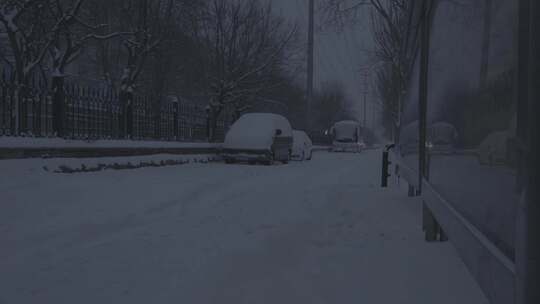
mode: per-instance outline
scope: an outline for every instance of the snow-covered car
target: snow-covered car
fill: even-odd
[[[332,151],[337,152],[361,152],[365,147],[361,134],[360,125],[358,122],[350,120],[346,120],[335,123],[331,129],[331,133],[333,138]]]
[[[293,130],[293,140],[292,155],[292,159],[303,161],[304,160],[311,160],[312,156],[312,142],[308,135],[303,131],[297,130]]]
[[[225,138],[222,155],[226,163],[230,163],[244,161],[251,163],[261,162],[265,164],[271,164],[275,161],[280,161],[286,164],[291,158],[293,140],[292,133],[292,128],[288,120],[281,115],[269,113],[249,113],[243,115],[232,125]]]

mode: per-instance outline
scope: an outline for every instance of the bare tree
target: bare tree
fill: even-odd
[[[353,119],[353,113],[351,105],[347,100],[343,86],[338,83],[327,83],[315,93],[315,100],[316,126],[320,129],[327,129],[337,121],[347,119]]]
[[[28,84],[31,73],[42,63],[52,42],[49,32],[57,29],[60,24],[50,24],[49,20],[41,11],[43,6],[47,4],[47,0],[26,0],[22,1],[10,0],[1,0],[0,5],[0,31],[7,36],[10,51],[8,56],[2,59],[11,69],[12,73],[11,81],[17,85],[24,85]]]
[[[146,66],[148,57],[166,40],[170,31],[171,21],[176,11],[176,1],[172,0],[158,0],[154,1],[144,0],[131,0],[122,2],[122,7],[121,26],[134,34],[123,40],[123,45],[125,52],[125,58],[124,65],[121,77],[120,90],[120,101],[123,111],[120,121],[120,129],[124,136],[131,136],[131,130],[130,129],[132,117],[132,103],[137,84],[142,72]],[[158,98],[154,103],[154,111],[156,124],[156,133],[158,132],[159,110],[161,100]]]
[[[37,68],[41,67],[49,51],[54,47],[61,32],[69,32],[71,26],[77,19],[77,14],[84,0],[78,0],[66,11],[60,9],[62,1],[42,0],[25,0],[21,1],[3,0],[0,4],[0,21],[2,32],[7,35],[10,51],[9,56],[2,59],[11,69],[11,81],[18,90],[15,97],[12,129],[17,133],[24,127],[21,123],[19,109],[21,99],[25,97],[30,80]],[[56,62],[62,62],[59,54],[54,59],[60,59]]]
[[[388,128],[392,128],[392,134],[396,134],[395,130],[401,125],[401,113],[403,109],[403,99],[411,74],[412,65],[418,49],[419,33],[419,23],[422,16],[417,10],[416,0],[360,0],[356,1],[338,0],[328,0],[322,3],[326,20],[331,24],[342,26],[358,17],[358,9],[369,9],[373,36],[375,44],[375,57],[378,62],[383,63],[377,73],[377,89],[382,102],[383,113],[385,122],[391,122],[391,126],[385,123]]]
[[[101,28],[106,28],[108,24],[96,23],[91,11],[84,7],[85,0],[78,0],[74,2],[70,1],[49,1],[46,9],[54,22],[59,25],[51,34],[52,43],[49,49],[50,59],[51,83],[54,106],[54,113],[53,128],[60,136],[64,129],[62,125],[64,113],[64,83],[66,75],[66,68],[77,59],[80,55],[92,42],[109,40],[115,37],[124,36],[128,36],[133,33],[120,31],[112,32],[103,32]]]
[[[65,75],[65,69],[76,59],[92,40],[102,40],[122,35],[118,32],[99,35],[97,30],[104,25],[94,25],[84,18],[85,7],[84,9],[85,0],[68,1],[64,0],[27,0],[21,1],[5,0],[0,2],[0,21],[2,31],[7,35],[10,49],[9,56],[4,55],[3,61],[11,67],[12,75],[11,80],[18,87],[23,88],[27,86],[36,69],[40,68],[45,80],[52,78],[52,87],[54,107],[53,129],[58,133],[62,133],[62,124],[63,86]],[[15,104],[15,133],[19,127],[18,116],[18,109],[19,99],[25,97],[19,94]],[[49,68],[44,67],[49,64]],[[20,94],[25,94],[22,90]]]
[[[213,0],[208,2],[205,10],[199,21],[196,36],[203,49],[201,60],[201,66],[205,70],[206,88],[211,98],[208,108],[210,113],[211,131],[216,129],[218,118],[226,106],[231,106],[238,110],[249,105],[253,97],[258,95],[264,90],[280,84],[274,83],[272,75],[277,73],[286,63],[287,47],[291,45],[296,32],[296,27],[288,28],[284,20],[273,15],[271,5],[263,6],[258,0],[230,1]]]

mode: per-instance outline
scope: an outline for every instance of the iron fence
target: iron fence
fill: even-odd
[[[9,136],[52,137],[56,136],[73,139],[119,139],[128,138],[136,140],[199,141],[208,141],[209,118],[203,106],[182,99],[174,102],[160,103],[158,97],[147,95],[135,95],[126,102],[122,102],[117,92],[103,88],[85,87],[74,84],[64,85],[63,94],[57,94],[40,82],[25,87],[13,85],[4,78],[0,82],[0,135]],[[218,120],[214,140],[222,140],[230,122],[230,115],[225,110]]]

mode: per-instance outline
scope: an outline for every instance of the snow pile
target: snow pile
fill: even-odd
[[[126,160],[122,157],[112,158],[104,161],[100,159],[100,162],[96,164],[96,159],[89,159],[92,164],[88,164],[84,159],[76,162],[77,164],[69,166],[64,164],[58,166],[57,169],[51,170],[56,173],[66,173],[70,174],[75,173],[83,173],[96,172],[106,170],[115,170],[136,169],[148,167],[157,167],[174,166],[195,163],[202,163],[206,164],[212,162],[220,161],[220,157],[212,156],[180,157],[172,155],[162,155],[159,157],[133,158],[130,160]],[[51,171],[47,165],[42,168],[46,171]]]
[[[292,137],[292,129],[290,124],[287,119],[280,115],[269,113],[249,113],[243,115],[240,119],[233,124],[227,134],[223,145],[225,149],[258,149],[262,150],[269,149],[272,145],[275,136],[278,129],[282,131],[280,137]]]

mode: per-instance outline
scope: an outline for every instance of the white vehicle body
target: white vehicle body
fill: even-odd
[[[332,151],[337,152],[339,151],[344,152],[361,152],[361,150],[365,148],[361,135],[360,123],[350,120],[336,122],[331,129],[332,137],[333,135]]]
[[[251,162],[255,162],[260,161],[271,165],[275,159],[286,163],[289,161],[292,150],[292,129],[288,120],[284,117],[280,115],[268,113],[249,113],[243,115],[232,125],[225,138],[222,154],[226,162],[246,161]]]
[[[436,122],[431,125],[428,129],[428,146],[432,152],[442,152],[453,153],[455,150],[455,145],[458,138],[458,133],[455,127],[449,123],[443,122]]]
[[[310,160],[312,157],[312,142],[308,135],[303,131],[293,130],[293,141],[292,154],[292,158],[296,160]]]

